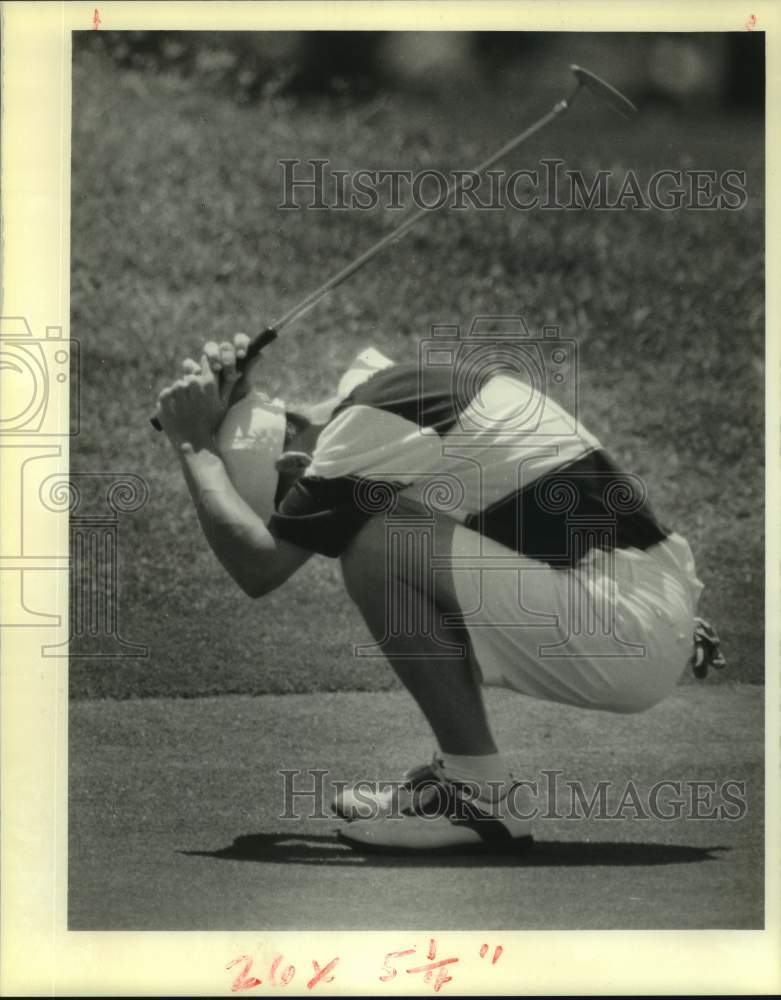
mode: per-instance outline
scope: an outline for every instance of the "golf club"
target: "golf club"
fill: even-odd
[[[282,329],[305,315],[321,300],[370,261],[387,246],[397,240],[425,217],[445,206],[452,196],[460,191],[474,174],[480,174],[513,151],[525,141],[568,109],[583,86],[623,116],[627,118],[637,110],[631,101],[608,83],[589,71],[573,64],[570,68],[576,79],[575,89],[568,96],[555,104],[552,110],[510,140],[493,154],[470,171],[464,172],[448,186],[441,205],[433,209],[421,208],[411,214],[394,229],[308,295],[273,324],[264,329],[251,340],[246,355],[237,366],[241,370],[269,344],[275,340]],[[156,414],[150,420],[157,431],[163,428]]]

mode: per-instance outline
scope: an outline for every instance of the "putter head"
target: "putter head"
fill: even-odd
[[[586,87],[590,91],[624,117],[628,118],[637,111],[636,106],[625,96],[601,78],[577,65],[574,64],[570,67],[579,84]]]

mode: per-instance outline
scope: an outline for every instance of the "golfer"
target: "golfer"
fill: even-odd
[[[470,391],[443,365],[423,372],[417,364],[395,364],[370,348],[357,357],[330,398],[314,406],[292,409],[262,393],[255,361],[239,376],[237,361],[246,355],[249,339],[238,333],[231,342],[205,344],[200,360],[184,360],[180,379],[159,394],[159,417],[177,456],[206,539],[224,568],[248,595],[257,599],[280,586],[314,553],[340,559],[345,585],[380,649],[430,725],[438,747],[431,763],[411,769],[395,789],[372,795],[348,787],[334,805],[345,820],[340,837],[358,849],[394,852],[523,849],[531,843],[529,812],[524,809],[523,785],[495,743],[483,703],[482,686],[496,686],[531,697],[589,709],[631,714],[653,707],[672,691],[689,662],[699,675],[722,663],[715,633],[695,616],[701,588],[687,541],[658,523],[638,478],[620,470],[593,434],[515,370],[496,368]]]

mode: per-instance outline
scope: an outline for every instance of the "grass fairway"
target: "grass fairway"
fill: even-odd
[[[81,434],[72,442],[72,470],[136,472],[149,482],[150,503],[120,523],[120,632],[151,647],[148,659],[71,661],[71,693],[75,698],[375,690],[395,685],[381,660],[355,660],[348,645],[367,636],[342,590],[338,565],[317,556],[286,586],[258,604],[243,596],[218,566],[202,537],[168,444],[147,423],[154,399],[178,362],[206,339],[259,329],[397,223],[397,212],[281,212],[281,158],[329,158],[333,169],[467,167],[550,106],[530,89],[526,102],[497,103],[489,93],[471,100],[396,95],[376,104],[267,102],[241,107],[188,81],[117,69],[87,50],[73,60],[72,333],[82,351]],[[532,333],[551,323],[580,345],[580,416],[625,467],[643,477],[660,518],[690,539],[706,589],[702,609],[719,627],[730,667],[724,679],[755,683],[763,678],[763,143],[760,122],[653,108],[628,124],[585,102],[565,120],[531,140],[511,165],[535,168],[542,157],[558,157],[591,177],[601,168],[648,177],[655,168],[745,169],[750,200],[742,211],[561,211],[440,213],[350,282],[268,352],[269,389],[292,401],[327,395],[356,351],[371,343],[396,359],[412,358],[432,323],[468,324],[479,314],[523,314]]]
[[[325,816],[335,780],[386,780],[431,751],[431,737],[404,692],[312,695],[82,702],[71,706],[71,739],[69,928],[73,930],[406,929],[600,929],[755,928],[763,926],[762,765],[762,693],[755,685],[681,689],[663,704],[637,717],[609,716],[490,692],[487,701],[498,738],[539,791],[534,851],[521,856],[387,857],[354,852],[336,840],[337,821]],[[692,780],[721,788],[726,776],[741,780],[745,814],[716,820],[721,794],[706,795],[695,813],[691,804]],[[577,782],[588,797],[605,781],[607,810],[587,818],[566,790]],[[323,789],[325,809],[310,797],[286,798],[280,769],[301,772],[323,769],[322,787],[306,772],[295,775],[295,789]],[[680,791],[664,789],[652,816],[648,811],[655,783],[670,779],[683,783]],[[711,992],[708,968],[698,972],[702,992]],[[553,795],[544,772],[561,772]],[[638,798],[623,799],[629,780]],[[675,800],[684,804],[684,813],[675,818]]]

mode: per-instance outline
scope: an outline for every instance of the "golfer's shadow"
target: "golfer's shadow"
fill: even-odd
[[[284,864],[323,865],[350,867],[501,867],[518,866],[529,867],[648,866],[703,862],[717,859],[717,853],[730,849],[722,846],[701,847],[691,845],[648,842],[572,841],[535,841],[530,850],[516,853],[449,853],[445,855],[385,855],[359,852],[340,842],[330,834],[303,834],[299,836],[279,833],[258,833],[237,836],[231,845],[215,850],[187,850],[179,853],[223,860]]]

